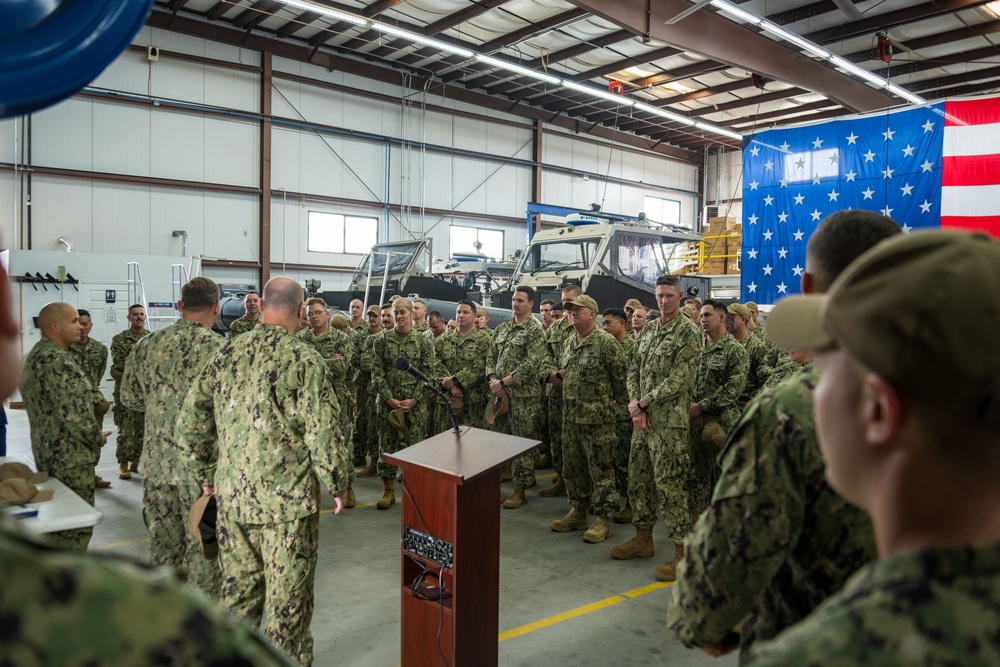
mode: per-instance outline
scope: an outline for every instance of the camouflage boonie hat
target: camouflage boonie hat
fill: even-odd
[[[717,454],[722,447],[726,440],[726,432],[718,422],[713,419],[706,421],[702,430],[702,441],[706,448],[713,454]]]
[[[600,311],[597,302],[591,297],[585,294],[581,294],[572,300],[564,302],[564,308],[588,308],[599,314]]]
[[[410,434],[406,418],[406,414],[402,408],[397,408],[390,411],[388,415],[388,421],[390,425],[402,434],[403,438],[409,438]]]
[[[217,512],[217,503],[215,495],[203,495],[192,505],[189,515],[188,530],[196,538],[203,556],[206,560],[214,560],[218,555],[218,544],[216,532]]]
[[[947,408],[957,415],[992,426],[1000,426],[1000,348],[995,344],[1000,318],[1000,243],[986,235],[947,231],[925,231],[887,238],[859,257],[834,282],[828,294],[784,297],[768,317],[767,335],[777,346],[822,349],[836,344],[864,366],[888,380],[906,394]],[[957,301],[958,309],[972,316],[956,319],[953,308],[941,308],[940,303]]]
[[[24,479],[14,478],[0,482],[0,503],[15,505],[44,502],[52,500],[54,493],[54,489],[39,489],[32,483]]]

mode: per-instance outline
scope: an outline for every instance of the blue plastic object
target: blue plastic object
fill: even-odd
[[[127,48],[148,17],[154,0],[4,0],[0,5],[0,118],[9,118],[37,111],[71,96],[92,81]]]

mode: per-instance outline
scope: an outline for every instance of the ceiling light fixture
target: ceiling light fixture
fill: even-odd
[[[1000,1],[995,1],[993,2],[989,2],[983,7],[988,11],[996,17],[1000,19]]]
[[[913,104],[925,104],[926,100],[895,84],[890,83],[871,72],[825,49],[820,46],[765,19],[738,7],[725,0],[711,0],[711,5],[728,15],[782,39],[819,58],[827,60],[837,67]]]
[[[386,24],[378,22],[372,22],[371,27],[380,32],[404,39],[426,46],[432,47],[441,51],[467,58],[471,58],[475,55],[473,51],[462,47],[452,45],[442,41],[430,38]]]
[[[334,9],[321,5],[300,0],[280,0],[284,4],[332,18],[341,21],[349,22],[358,26],[370,25],[371,21],[363,17]]]
[[[562,80],[563,87],[594,96],[617,104],[621,106],[632,106],[636,103],[633,99],[607,91],[602,90],[587,86],[568,80]]]
[[[475,59],[489,65],[538,80],[556,85],[560,84],[561,80],[556,77],[552,76],[509,62],[477,53],[475,53]]]

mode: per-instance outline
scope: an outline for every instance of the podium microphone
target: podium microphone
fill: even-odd
[[[447,410],[453,426],[453,431],[456,435],[460,435],[460,429],[449,400],[435,385],[428,380],[426,376],[409,363],[405,357],[400,356],[395,359],[394,365],[396,369],[408,373],[413,377],[426,389],[434,393]]]

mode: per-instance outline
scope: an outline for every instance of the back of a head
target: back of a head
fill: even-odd
[[[304,290],[300,284],[288,277],[278,276],[269,280],[265,286],[262,297],[264,302],[264,307],[272,312],[280,311],[290,315],[296,315],[298,309],[304,298]]]
[[[884,239],[902,232],[900,226],[890,218],[874,212],[862,210],[847,210],[833,213],[821,222],[810,238],[807,247],[808,269],[813,281],[813,289],[817,292],[826,292],[841,273],[858,257]]]
[[[203,277],[195,277],[182,286],[180,299],[185,310],[197,312],[213,309],[220,297],[220,291],[218,285],[210,279]]]

